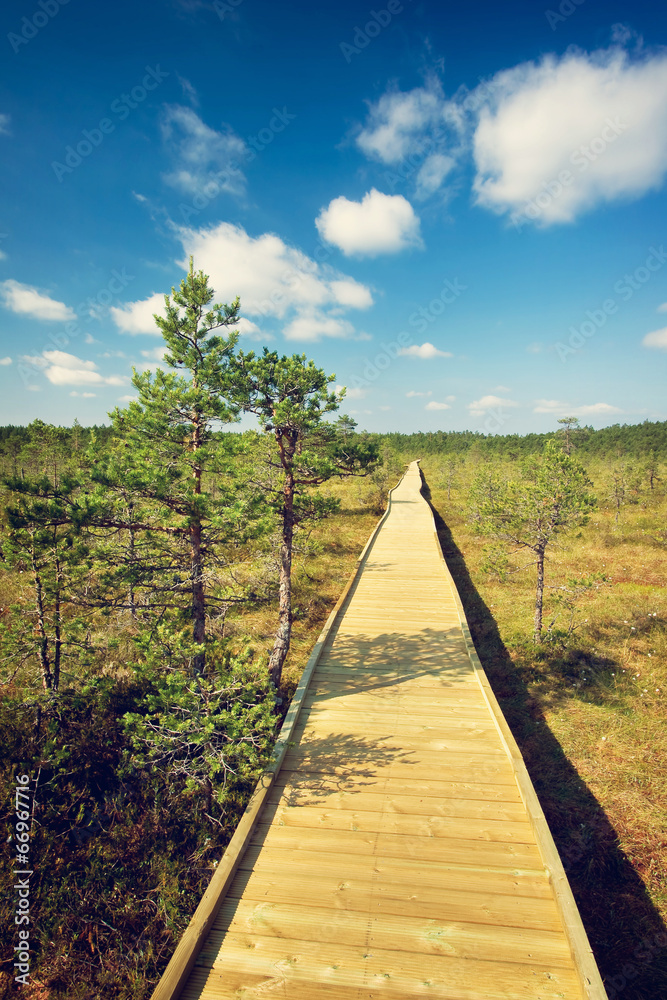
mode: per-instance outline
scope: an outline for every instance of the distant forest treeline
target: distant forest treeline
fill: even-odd
[[[374,434],[370,436],[387,445],[394,452],[416,456],[437,454],[447,451],[464,454],[472,450],[480,457],[516,459],[542,451],[547,441],[564,433],[560,429],[553,432],[503,435],[485,434],[475,431],[440,431],[430,432]],[[573,448],[583,457],[587,455],[599,458],[652,456],[659,459],[667,459],[667,421],[652,422],[647,420],[639,424],[617,424],[597,430],[587,426],[576,428],[573,437]],[[86,447],[93,436],[101,447],[112,438],[113,428],[107,425],[82,426],[77,422],[70,428],[58,427],[59,446],[77,451]],[[0,426],[0,455],[6,468],[8,460],[16,459],[32,438],[30,427],[11,425]],[[239,432],[220,430],[219,435]]]

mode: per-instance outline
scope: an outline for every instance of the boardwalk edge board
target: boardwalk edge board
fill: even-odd
[[[178,1000],[226,896],[243,855],[251,839],[262,809],[266,803],[285,756],[309,687],[310,682],[324,645],[360,574],[375,541],[391,510],[393,488],[389,493],[387,509],[371,533],[337,602],[330,614],[308,660],[282,726],[268,766],[260,778],[252,796],[198,906],[150,1000]]]
[[[441,548],[431,507],[435,542],[457,607],[468,654],[483,695],[498,729],[499,735],[514,768],[518,789],[534,830],[538,848],[552,885],[581,985],[587,1000],[609,1000],[576,903],[553,838],[518,745],[509,727],[487,677],[475,648],[461,599]]]

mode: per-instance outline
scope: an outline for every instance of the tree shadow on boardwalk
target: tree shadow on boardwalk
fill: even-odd
[[[502,641],[494,617],[478,593],[468,573],[464,559],[442,517],[432,506],[439,542],[463,604],[475,647],[506,719],[519,746],[557,846],[605,984],[610,1000],[659,1000],[667,997],[667,930],[636,871],[618,843],[618,839],[601,806],[579,776],[546,724],[541,712],[520,677]],[[430,492],[424,479],[422,493],[430,505]]]

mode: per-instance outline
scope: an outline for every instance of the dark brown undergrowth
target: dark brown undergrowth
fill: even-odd
[[[160,771],[134,771],[127,763],[127,744],[120,718],[145,703],[142,686],[122,681],[101,687],[92,697],[64,690],[55,698],[35,698],[31,705],[6,699],[0,707],[0,739],[6,751],[0,786],[4,830],[14,829],[14,791],[16,775],[29,775],[35,793],[30,848],[30,868],[31,964],[29,987],[19,987],[23,996],[76,999],[114,997],[141,1000],[149,995],[193,912],[232,833],[254,785],[254,780],[228,781],[224,805],[210,819],[204,814],[204,797],[166,779]],[[3,927],[14,927],[15,900],[13,843],[5,841],[2,846],[0,918]],[[2,949],[0,997],[14,992],[14,934],[8,934]]]

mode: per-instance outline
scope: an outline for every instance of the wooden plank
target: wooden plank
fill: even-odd
[[[462,794],[441,800],[432,796],[397,794],[391,791],[370,792],[365,789],[356,789],[349,791],[334,791],[275,783],[267,802],[273,806],[308,807],[330,811],[334,810],[344,812],[351,816],[358,812],[387,816],[394,814],[410,817],[445,817],[491,819],[495,821],[509,820],[519,822],[527,821],[524,807],[519,798],[510,802],[484,798],[466,799]]]
[[[484,926],[530,928],[559,934],[565,943],[559,914],[551,893],[546,897],[526,895],[495,894],[487,890],[451,889],[388,879],[352,877],[343,878],[308,872],[303,876],[297,866],[293,881],[287,884],[279,871],[261,869],[249,872],[238,870],[226,898],[281,904],[295,904],[353,911],[375,915],[384,914],[413,919],[423,918],[448,922],[463,922],[480,927],[480,935]]]
[[[381,755],[380,751],[364,742],[343,737],[338,743],[339,754],[335,753],[336,745],[332,740],[328,749],[323,746],[306,749],[300,746],[289,751],[285,757],[285,765],[288,770],[311,774],[322,774],[336,776],[357,777],[358,781],[370,780],[374,775],[380,778],[418,779],[423,777],[424,772],[437,774],[439,779],[446,781],[478,782],[516,786],[514,773],[507,760],[491,755],[458,753],[449,756],[441,754],[405,754],[401,756],[397,753],[386,751]],[[347,751],[346,763],[339,763],[343,750]]]
[[[274,939],[268,936],[228,933],[212,968],[212,972],[224,975],[224,984],[233,983],[238,991],[247,973],[266,976],[260,995],[294,996],[293,983],[298,982],[309,984],[311,998],[318,995],[320,984],[342,985],[368,991],[361,996],[387,995],[388,990],[401,997],[429,996],[444,1000],[524,1000],[528,997],[538,997],[542,1000],[560,1000],[577,996],[576,975],[570,970],[535,964],[531,965],[491,960],[485,961],[430,955],[426,966],[424,955],[368,947],[328,946],[325,955],[319,942]],[[231,971],[240,978],[235,983]]]
[[[506,843],[477,839],[408,836],[360,831],[337,831],[309,829],[307,840],[298,828],[260,823],[256,824],[251,844],[260,844],[298,850],[307,845],[307,849],[340,854],[343,850],[352,854],[376,855],[397,858],[420,858],[427,861],[500,867],[532,869],[538,871],[542,869],[542,860],[535,844]]]
[[[394,799],[407,794],[425,800],[440,800],[444,799],[481,800],[490,804],[494,801],[520,803],[521,799],[511,772],[507,771],[509,784],[487,783],[478,775],[479,781],[451,781],[423,778],[404,779],[394,775],[370,775],[366,777],[359,776],[357,780],[352,777],[294,771],[283,767],[274,785],[278,788],[313,790],[322,794],[364,792],[391,795]]]
[[[559,924],[555,930],[472,923],[442,916],[438,919],[425,917],[368,912],[368,903],[365,909],[335,909],[319,906],[310,902],[305,905],[260,901],[247,897],[227,899],[220,910],[214,926],[220,934],[212,934],[202,954],[202,962],[213,965],[225,932],[317,942],[327,947],[334,945],[361,946],[365,943],[371,948],[459,958],[487,960],[489,954],[502,955],[504,961],[532,965],[536,963],[561,968],[571,967],[571,955]]]
[[[263,822],[306,831],[311,829],[322,830],[377,833],[423,838],[445,838],[468,841],[482,841],[518,844],[535,844],[535,838],[532,826],[524,814],[521,820],[512,820],[482,816],[457,816],[401,813],[397,812],[367,811],[360,808],[353,810],[338,808],[330,809],[325,802],[317,806],[289,805],[281,803],[267,806],[262,815]]]
[[[333,879],[336,889],[351,879],[380,883],[384,886],[412,890],[417,886],[437,893],[450,890],[491,895],[526,896],[554,900],[546,869],[532,870],[515,868],[448,864],[416,859],[325,853],[303,849],[297,851],[266,846],[249,845],[239,864],[238,870],[277,875],[289,870],[290,878],[300,876],[307,880],[322,878]]]

